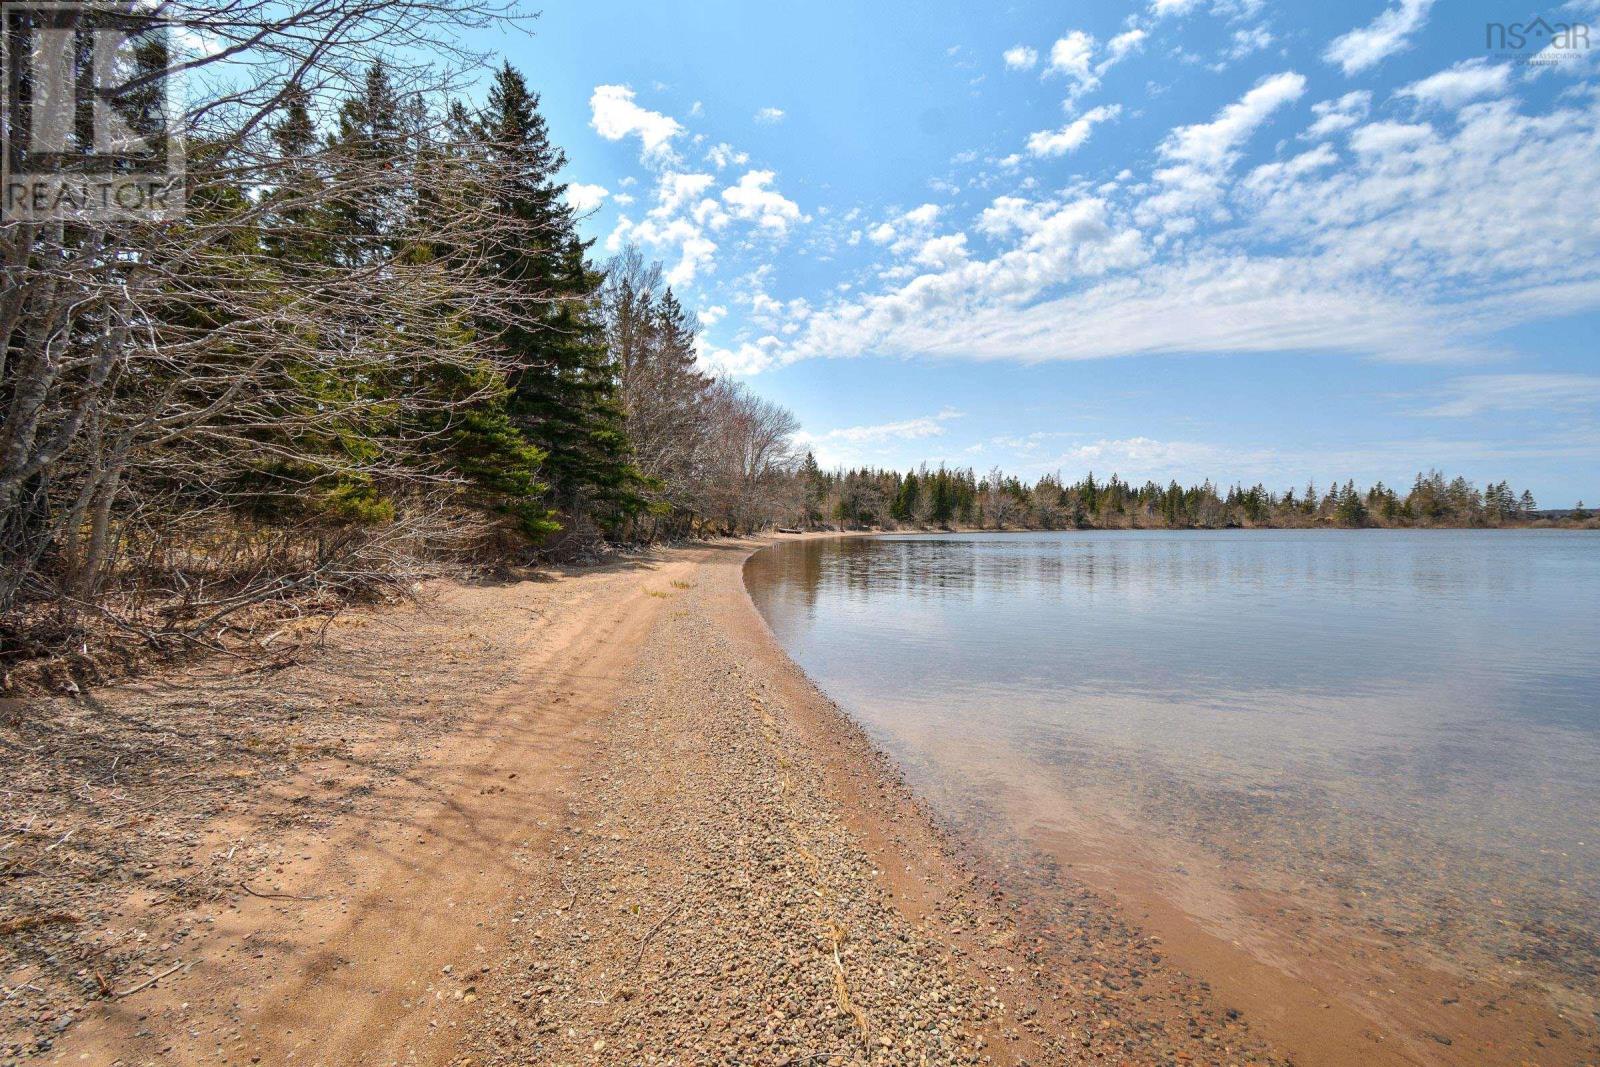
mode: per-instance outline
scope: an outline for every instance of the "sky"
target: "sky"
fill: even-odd
[[[1543,507],[1600,497],[1600,0],[1558,0],[1546,10],[1495,0],[1154,0],[1073,4],[633,2],[549,0],[529,35],[499,44],[540,93],[554,138],[568,153],[569,196],[600,260],[632,242],[663,264],[678,295],[702,317],[701,360],[793,410],[824,466],[941,464],[1018,474],[1263,482],[1275,489],[1347,477],[1405,485],[1426,467],[1531,489]]]

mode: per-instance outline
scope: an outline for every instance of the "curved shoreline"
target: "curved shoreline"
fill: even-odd
[[[26,1018],[69,1021],[40,1045],[38,1029],[0,1029],[0,1043],[56,1063],[460,1064],[713,1062],[812,1063],[1066,1063],[1088,1056],[1131,1062],[1282,1062],[1194,982],[1166,964],[1164,948],[1129,927],[1092,891],[1068,886],[1045,921],[1005,892],[994,872],[936,824],[885,754],[784,655],[744,588],[743,562],[771,539],[676,548],[543,580],[474,587],[446,583],[426,606],[352,617],[333,629],[329,650],[270,674],[200,671],[95,694],[98,707],[124,718],[190,722],[197,704],[220,707],[236,725],[246,708],[317,694],[316,722],[348,740],[337,752],[285,743],[262,764],[252,748],[196,752],[207,777],[174,806],[163,778],[125,767],[115,808],[80,812],[79,841],[108,839],[129,807],[179,821],[139,837],[146,877],[74,903],[89,941],[42,940],[66,970],[42,971],[30,943],[0,945],[25,954],[6,982],[52,991],[52,1006]],[[69,1002],[83,958],[98,958],[117,997]],[[482,698],[466,683],[497,662],[506,680]],[[371,678],[359,719],[343,710],[355,678]]]
[[[955,839],[977,846],[975,862],[985,869],[1004,869],[1002,880],[1043,923],[1055,908],[1063,867],[1072,871],[1065,881],[1091,887],[1117,903],[1111,908],[1163,943],[1177,965],[1213,987],[1224,1003],[1241,1010],[1260,1036],[1306,1064],[1538,1062],[1553,1054],[1561,1062],[1587,1062],[1596,1050],[1592,1033],[1527,989],[1488,982],[1470,968],[1426,957],[1406,958],[1337,940],[1281,921],[1285,908],[1300,914],[1309,903],[1250,892],[1213,855],[1157,826],[1093,822],[1091,811],[1020,766],[1008,768],[1003,753],[996,761],[974,756],[964,766],[923,768],[935,796],[942,771],[958,793],[964,773],[989,784],[978,802],[943,798]],[[840,707],[840,717],[865,736],[858,718]],[[1249,922],[1219,921],[1237,909]]]

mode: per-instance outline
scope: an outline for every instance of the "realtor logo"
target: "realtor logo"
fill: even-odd
[[[1540,16],[1527,21],[1508,23],[1491,22],[1485,24],[1485,48],[1500,58],[1516,59],[1531,65],[1544,66],[1580,57],[1591,48],[1590,29],[1588,23],[1553,21]]]
[[[134,5],[0,0],[0,28],[4,35],[5,74],[0,89],[0,136],[3,140],[3,198],[0,215],[4,222],[163,220],[181,215],[184,199],[183,144],[173,121],[170,26],[159,14]]]

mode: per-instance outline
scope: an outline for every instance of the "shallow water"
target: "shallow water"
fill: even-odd
[[[787,651],[828,694],[853,713],[948,819],[986,838],[1061,857],[1065,840],[1085,847],[1072,857],[1103,873],[1138,850],[1147,871],[1121,881],[1156,887],[1206,929],[1330,993],[1371,984],[1376,963],[1391,986],[1409,974],[1421,998],[1436,1001],[1438,973],[1517,991],[1592,1029],[1600,975],[1600,535],[1549,531],[1187,531],[924,535],[799,541],[758,553],[745,570],[752,597]]]

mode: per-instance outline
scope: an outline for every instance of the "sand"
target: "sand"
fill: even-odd
[[[300,634],[274,662],[213,664],[24,711],[5,726],[8,814],[0,842],[0,923],[70,915],[0,936],[0,1060],[70,1063],[424,1064],[1282,1062],[1241,1017],[1167,962],[1164,949],[1087,888],[1066,884],[1045,915],[1006,895],[973,852],[938,826],[868,739],[785,658],[744,593],[740,566],[759,541],[671,549],[524,581],[432,587],[415,607],[353,615],[330,628],[325,649]]]

